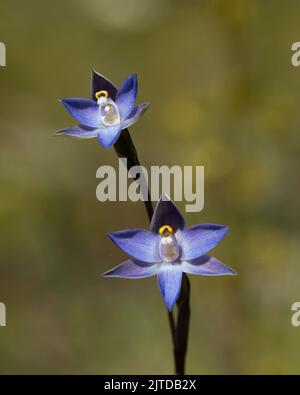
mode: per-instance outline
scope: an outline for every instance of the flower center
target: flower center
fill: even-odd
[[[97,104],[99,105],[99,110],[100,116],[102,121],[105,126],[111,126],[119,123],[120,121],[120,117],[118,109],[116,105],[113,100],[108,97],[109,96],[107,90],[103,90],[96,93],[95,96],[97,100]]]
[[[163,261],[169,262],[173,262],[177,260],[179,257],[179,246],[173,230],[169,225],[163,225],[159,230],[159,234],[161,235],[161,239],[159,243],[159,252],[161,257]]]
[[[100,106],[100,113],[102,121],[106,126],[110,126],[119,123],[120,119],[119,113],[117,109],[115,104],[111,101],[112,102],[107,102],[105,103]]]

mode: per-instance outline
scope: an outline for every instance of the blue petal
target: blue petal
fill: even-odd
[[[131,112],[122,122],[122,129],[126,128],[130,126],[135,123],[138,119],[147,109],[150,105],[150,103],[143,103],[134,108]]]
[[[157,233],[162,226],[167,225],[171,226],[175,231],[178,229],[183,229],[185,225],[184,220],[181,214],[167,194],[163,193],[160,199],[155,208],[150,227],[151,231]]]
[[[99,112],[99,108],[98,104],[94,101],[89,99],[73,98],[60,100],[70,114],[75,119],[85,126],[95,128],[103,126]]]
[[[108,235],[114,243],[126,253],[132,257],[141,261],[149,263],[157,263],[161,262],[161,258],[159,254],[159,244],[160,236],[153,233],[149,231],[141,229],[130,229],[116,232],[112,232],[108,234]]]
[[[132,278],[143,278],[152,276],[157,274],[160,264],[146,264],[137,260],[127,260],[114,268],[108,271],[103,274],[104,277],[109,277]]]
[[[206,255],[196,259],[188,262],[184,261],[181,262],[182,266],[182,271],[189,274],[204,275],[210,276],[223,275],[236,275],[237,273],[232,269],[227,266],[217,259]]]
[[[160,267],[158,274],[158,282],[160,290],[169,311],[171,311],[178,298],[180,294],[182,278],[182,274],[181,265],[178,263],[163,263]]]
[[[201,224],[183,230],[180,236],[180,245],[182,250],[181,259],[188,261],[199,257],[204,255],[218,244],[223,238],[230,228],[222,225],[210,224]]]
[[[81,139],[85,139],[96,138],[97,136],[98,129],[92,128],[88,128],[82,125],[77,125],[69,127],[63,129],[56,132],[56,135],[66,135],[72,137]]]
[[[117,93],[115,102],[116,102],[122,120],[128,116],[134,108],[134,106],[137,94],[137,78],[136,74],[132,74],[123,82],[120,88]]]
[[[94,70],[92,71],[91,82],[91,86],[90,90],[91,98],[94,100],[98,100],[94,97],[96,93],[102,90],[106,90],[109,94],[110,97],[114,100],[115,100],[117,89],[113,83],[109,80]]]
[[[117,125],[100,129],[99,128],[97,136],[100,143],[104,148],[108,148],[112,146],[118,139],[121,132],[121,124],[117,124]]]

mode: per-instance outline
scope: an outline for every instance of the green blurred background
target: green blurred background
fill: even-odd
[[[122,261],[126,257],[105,235],[108,231],[149,226],[143,204],[129,202],[101,203],[96,200],[96,169],[102,165],[117,165],[117,160],[113,150],[104,150],[95,142],[52,137],[55,131],[75,123],[57,100],[63,97],[88,97],[90,72],[93,67],[119,85],[128,74],[137,71],[139,79],[139,102],[149,101],[153,104],[145,115],[130,131],[144,165],[205,165],[205,206],[203,212],[186,215],[187,224],[213,222],[228,224],[231,230],[224,240],[214,251],[214,255],[238,271],[239,277],[191,277],[192,294],[191,305],[192,311],[187,368],[187,373],[300,373],[300,329],[291,325],[291,304],[300,300],[299,156],[300,152],[300,70],[291,65],[291,44],[300,40],[299,20],[300,1],[234,0],[199,1],[159,0],[88,0],[14,1],[2,0],[0,7],[0,40],[7,46],[7,67],[0,67],[0,163],[1,196],[0,201],[0,299],[7,307],[7,327],[0,327],[0,373],[19,373],[164,374],[173,372],[172,349],[166,312],[155,278],[136,281],[100,278],[101,273]],[[184,201],[177,206],[184,211]]]

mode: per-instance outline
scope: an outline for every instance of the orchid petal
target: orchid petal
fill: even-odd
[[[122,125],[118,124],[113,126],[102,128],[104,129],[99,129],[97,135],[99,142],[104,148],[108,148],[115,144],[118,139],[121,132],[121,126]]]
[[[125,230],[114,232],[109,233],[108,236],[116,245],[126,253],[132,257],[141,261],[149,263],[156,263],[161,262],[161,258],[159,254],[159,250],[158,246],[159,244],[160,236],[153,233],[149,231],[141,229],[128,229],[130,230]]]
[[[200,224],[183,230],[180,236],[180,243],[182,250],[181,259],[188,261],[199,257],[204,255],[218,244],[223,238],[230,228],[222,225],[210,224]]]
[[[152,232],[158,233],[159,229],[164,225],[168,225],[172,227],[175,232],[178,229],[183,229],[185,224],[184,225],[184,220],[181,214],[167,194],[163,193],[159,201],[156,206],[151,222],[150,228]]]
[[[126,128],[130,126],[136,122],[139,118],[147,109],[150,105],[150,103],[143,103],[134,108],[131,112],[122,122],[122,129]]]
[[[97,137],[98,129],[85,127],[84,125],[77,125],[69,127],[62,129],[56,132],[56,135],[64,135],[80,139],[86,139],[95,138]]]
[[[70,98],[66,99],[62,99],[61,102],[65,107],[72,117],[82,124],[88,127],[97,128],[103,126],[100,115],[99,111],[99,107],[97,103],[92,100],[88,99],[76,98]]]
[[[135,259],[129,259],[103,274],[104,277],[110,277],[129,278],[133,278],[133,279],[149,277],[157,274],[160,264],[146,264],[142,262]]]
[[[180,263],[176,262],[177,263],[164,263],[160,266],[158,274],[158,282],[161,293],[164,299],[166,305],[169,311],[171,311],[178,298],[180,294],[182,278],[182,272]]]
[[[137,78],[136,74],[132,74],[123,82],[120,88],[117,93],[115,101],[119,110],[121,117],[122,120],[126,118],[131,112],[134,108],[134,106],[137,94]]]
[[[237,273],[232,269],[227,266],[217,259],[206,255],[188,262],[186,261],[181,261],[182,267],[182,271],[188,274],[203,275],[209,276],[226,275],[236,275]]]
[[[112,100],[115,100],[117,89],[115,85],[109,80],[94,70],[92,71],[91,82],[91,87],[90,91],[91,97],[92,99],[97,101],[96,96],[95,98],[96,93],[102,90],[104,90],[108,92],[109,96]]]

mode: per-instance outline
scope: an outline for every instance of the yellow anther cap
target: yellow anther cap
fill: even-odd
[[[165,226],[160,227],[159,232],[160,235],[169,234],[173,234],[174,232],[172,227],[168,225],[163,225]]]
[[[98,101],[100,98],[101,97],[108,98],[109,95],[108,92],[109,91],[103,90],[96,92],[95,96]]]

